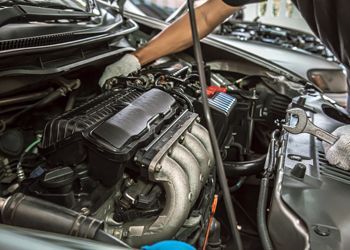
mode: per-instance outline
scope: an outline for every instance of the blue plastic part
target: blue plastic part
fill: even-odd
[[[29,177],[30,178],[36,178],[40,176],[45,172],[43,168],[40,166],[36,168],[31,172],[31,173]]]
[[[184,242],[174,240],[171,240],[167,241],[163,241],[150,246],[146,246],[142,247],[142,250],[182,250],[194,250],[196,249],[192,246]]]

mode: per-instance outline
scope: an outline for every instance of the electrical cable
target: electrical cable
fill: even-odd
[[[215,157],[216,161],[216,168],[218,177],[223,193],[223,197],[230,226],[233,237],[235,241],[236,248],[239,250],[243,249],[241,238],[237,226],[237,222],[235,213],[228,185],[220,150],[217,139],[211,116],[208,102],[208,98],[206,94],[207,85],[206,84],[206,79],[203,62],[203,58],[201,48],[197,27],[195,15],[194,4],[194,0],[189,0],[187,1],[189,12],[190,22],[191,26],[194,51],[198,69],[200,80],[202,95],[202,99],[204,114],[207,124]]]
[[[41,139],[37,139],[27,147],[21,155],[16,167],[17,171],[17,175],[20,182],[24,180],[25,176],[24,171],[22,167],[22,165],[25,155],[33,150],[41,141]]]

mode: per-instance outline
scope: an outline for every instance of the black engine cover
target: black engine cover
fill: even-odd
[[[52,167],[56,167],[60,165],[77,165],[87,160],[89,171],[89,175],[96,179],[101,181],[105,186],[113,185],[122,175],[126,167],[138,148],[143,147],[154,138],[154,134],[160,130],[166,123],[173,119],[176,114],[179,107],[172,96],[158,89],[152,89],[144,93],[134,89],[125,89],[116,91],[110,91],[101,95],[82,106],[58,117],[47,124],[45,128],[41,147],[41,153],[46,156],[49,163]]]

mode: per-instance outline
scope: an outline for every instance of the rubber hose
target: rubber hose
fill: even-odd
[[[261,180],[260,187],[259,197],[258,201],[257,218],[259,235],[261,240],[262,245],[264,250],[273,250],[273,247],[270,239],[268,230],[266,224],[267,226],[266,217],[266,209],[268,197],[269,178],[267,177],[266,177]]]
[[[224,162],[225,171],[228,178],[229,177],[236,177],[254,175],[259,173],[263,171],[265,162],[266,160],[266,155],[264,155],[254,160],[238,162]]]

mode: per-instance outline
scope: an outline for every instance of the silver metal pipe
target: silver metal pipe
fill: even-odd
[[[196,122],[195,122],[192,127],[190,132],[200,140],[205,147],[209,154],[210,162],[209,166],[210,166],[211,169],[213,167],[215,162],[214,155],[210,139],[209,133],[203,126]]]
[[[202,187],[201,178],[200,166],[194,155],[185,147],[178,143],[173,147],[171,154],[170,153],[171,158],[175,160],[182,168],[184,170],[188,177],[191,193],[192,196],[191,201],[192,203],[196,201],[198,197]]]
[[[201,171],[203,178],[204,181],[208,179],[209,173],[209,166],[208,168],[210,161],[209,154],[205,147],[200,141],[199,139],[192,134],[188,132],[186,132],[184,138],[183,144],[186,148],[190,150],[191,152],[196,158],[200,165]]]
[[[191,202],[189,202],[190,196],[190,188],[187,175],[175,160],[172,159],[166,154],[157,165],[149,170],[150,179],[164,187],[166,199],[165,207],[159,217],[151,225],[133,226],[129,226],[128,238],[126,239],[127,243],[134,247],[139,247],[146,244],[172,238],[184,223],[189,213],[191,206]]]
[[[149,180],[162,186],[165,192],[165,205],[160,215],[154,221],[147,224],[135,221],[130,225],[126,225],[127,233],[126,242],[132,246],[137,247],[159,241],[173,238],[180,228],[185,222],[189,215],[190,210],[197,198],[201,190],[203,183],[207,181],[210,171],[210,159],[214,158],[207,150],[204,144],[194,135],[189,132],[190,129],[196,122],[197,115],[193,114],[177,131],[154,157],[148,167]],[[197,137],[208,137],[208,134],[198,130]],[[206,142],[211,140],[202,138]]]

